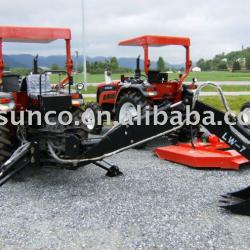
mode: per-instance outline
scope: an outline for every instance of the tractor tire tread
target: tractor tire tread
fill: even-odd
[[[85,111],[87,108],[91,108],[94,111],[96,120],[97,122],[97,112],[100,111],[101,111],[101,107],[96,103],[92,102],[88,103],[85,106]],[[95,127],[91,130],[87,129],[89,130],[89,133],[93,134],[98,135],[100,134],[103,128],[103,120],[101,125],[96,122]]]

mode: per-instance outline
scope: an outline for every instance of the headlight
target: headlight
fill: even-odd
[[[149,96],[156,96],[157,94],[157,92],[155,91],[148,91],[147,94]]]
[[[84,84],[83,83],[79,83],[75,86],[77,87],[77,91],[78,89],[79,91],[83,89],[84,88]]]

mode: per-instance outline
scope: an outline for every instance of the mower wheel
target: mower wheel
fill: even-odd
[[[85,118],[88,123],[89,124],[85,125],[86,127],[86,129],[89,133],[94,134],[100,134],[102,130],[103,126],[103,121],[101,121],[101,124],[98,124],[98,112],[102,111],[101,110],[100,106],[96,103],[87,103],[85,107],[84,115],[85,113]]]
[[[9,129],[4,126],[0,126],[0,165],[2,165],[5,161],[9,160],[8,159],[12,154],[14,150],[14,146],[13,146],[11,138]]]
[[[244,126],[247,127],[249,130],[250,128],[250,102],[247,102],[243,104],[240,111],[242,114],[242,121],[247,124]]]

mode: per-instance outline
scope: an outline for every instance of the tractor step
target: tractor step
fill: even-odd
[[[154,152],[159,158],[191,167],[198,168],[216,168],[225,169],[238,170],[240,167],[249,163],[249,161],[239,153],[237,151],[233,150],[224,142],[219,141],[215,143],[209,143],[198,142],[194,143],[194,147],[191,143],[178,143],[180,144],[156,148]]]

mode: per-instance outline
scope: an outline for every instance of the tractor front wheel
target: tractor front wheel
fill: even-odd
[[[103,127],[102,120],[100,124],[98,122],[98,112],[101,112],[101,110],[100,106],[96,103],[87,103],[85,107],[85,109],[84,113],[85,119],[87,123],[86,125],[86,129],[89,133],[94,134],[100,134],[102,130]]]

